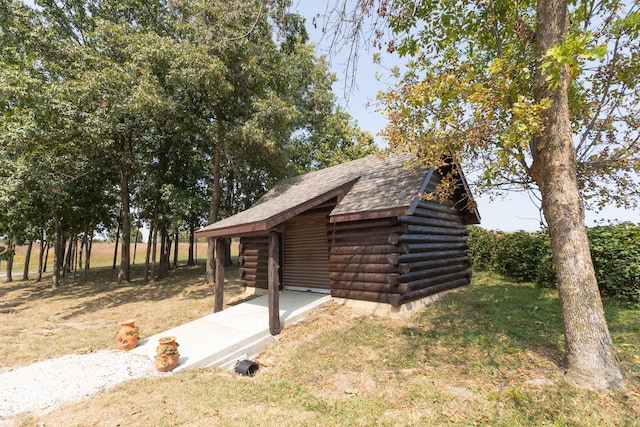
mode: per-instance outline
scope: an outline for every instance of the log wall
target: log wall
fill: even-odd
[[[446,290],[466,285],[470,280],[470,260],[468,256],[467,229],[462,217],[454,207],[428,201],[420,201],[413,215],[394,218],[331,224],[329,229],[331,294],[336,297],[358,299],[391,304],[396,306]]]
[[[263,236],[245,237],[240,238],[239,259],[239,273],[242,286],[245,286],[268,289],[268,267],[269,243],[268,235]]]

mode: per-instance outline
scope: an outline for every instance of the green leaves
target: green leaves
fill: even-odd
[[[0,261],[5,261],[11,258],[15,251],[11,249],[12,250],[6,250],[8,249],[4,246],[0,246]]]
[[[640,147],[636,142],[640,129],[640,111],[635,107],[640,101],[637,76],[640,72],[640,44],[636,41],[640,30],[640,12],[636,3],[603,2],[591,5],[583,3],[569,5],[570,25],[561,41],[536,58],[537,1],[514,2],[509,0],[489,1],[471,4],[445,0],[421,1],[397,0],[390,7],[389,23],[398,42],[400,56],[407,56],[406,73],[400,76],[395,87],[379,95],[390,123],[383,133],[392,149],[418,152],[426,165],[436,164],[440,156],[455,153],[465,162],[480,170],[478,184],[487,189],[512,185],[527,188],[533,183],[530,174],[533,159],[532,144],[545,128],[544,114],[551,106],[550,98],[543,93],[535,103],[533,79],[541,74],[548,90],[558,89],[560,73],[567,73],[570,116],[583,193],[598,203],[634,204],[640,191],[637,175],[640,171]]]
[[[582,69],[586,62],[604,58],[608,50],[607,46],[602,44],[598,45],[593,43],[593,34],[573,31],[566,34],[562,43],[547,50],[544,55],[541,69],[546,78],[550,88],[557,88],[559,84],[559,77],[560,73],[563,68],[568,70],[572,78],[575,78],[582,73]]]

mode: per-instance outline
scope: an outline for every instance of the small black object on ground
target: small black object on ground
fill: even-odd
[[[235,371],[240,374],[244,376],[253,376],[258,369],[259,369],[259,365],[251,360],[246,359],[239,362],[235,366]]]

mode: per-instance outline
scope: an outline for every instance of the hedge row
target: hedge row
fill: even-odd
[[[552,263],[552,257],[549,237],[546,230],[532,233],[522,231],[511,233],[489,231],[472,225],[469,236],[470,253],[475,271],[492,271],[521,282],[532,282],[539,286],[554,287],[556,278]],[[602,296],[611,296],[640,305],[640,226],[629,223],[622,223],[614,225],[598,226],[587,229],[592,258]]]

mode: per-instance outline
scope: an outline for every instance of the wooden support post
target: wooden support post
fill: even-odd
[[[269,325],[271,335],[278,335],[281,331],[281,326],[279,312],[279,299],[280,277],[279,273],[280,265],[280,233],[273,231],[269,235],[269,240],[268,275],[269,307]]]
[[[215,279],[214,300],[214,312],[219,312],[223,310],[224,285],[225,265],[225,239],[221,237],[216,239],[215,255],[216,259]]]

